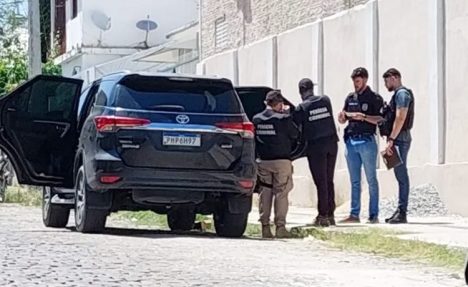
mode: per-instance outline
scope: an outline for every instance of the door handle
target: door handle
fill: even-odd
[[[10,112],[16,112],[17,111],[16,108],[7,108],[7,111]]]

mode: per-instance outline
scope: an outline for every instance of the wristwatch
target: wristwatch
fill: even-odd
[[[392,141],[393,142],[396,140],[394,138],[390,137],[388,139],[387,137],[387,142]]]

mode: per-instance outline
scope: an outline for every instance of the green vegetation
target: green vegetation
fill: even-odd
[[[6,94],[28,79],[27,38],[27,17],[18,13],[13,5],[0,5],[0,95]],[[42,74],[53,75],[60,75],[61,71],[60,67],[55,65],[51,59],[54,55],[52,55],[52,50],[50,46],[50,37],[45,32],[51,29],[45,24],[41,28],[43,31],[42,36],[42,48],[46,54],[42,56],[44,63]],[[41,14],[42,24],[49,16],[50,10],[42,4]],[[45,3],[49,1],[40,0]],[[0,0],[0,4],[3,2]],[[48,25],[50,26],[50,20]]]
[[[41,206],[42,202],[42,189],[35,187],[29,187],[14,186],[12,187],[8,187],[5,197],[5,203],[14,203],[23,205],[28,206]]]
[[[330,231],[314,228],[305,228],[303,229],[296,229],[292,230],[295,237],[300,238],[311,236],[317,239],[328,243],[333,247],[343,250],[361,252],[375,254],[388,257],[399,258],[419,262],[431,264],[435,266],[445,267],[459,271],[463,270],[467,251],[462,249],[455,249],[447,246],[430,243],[414,240],[406,240],[397,238],[395,233],[390,233],[377,228],[364,230],[340,231]]]

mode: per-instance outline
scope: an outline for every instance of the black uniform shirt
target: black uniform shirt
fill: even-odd
[[[276,112],[271,109],[267,109],[253,117],[253,122],[255,126],[256,138],[256,151],[260,159],[267,160],[290,159],[290,155],[292,150],[292,143],[298,136],[298,131],[296,126],[293,121],[292,116],[288,113],[280,113]]]
[[[337,143],[338,137],[335,122],[333,116],[333,112],[330,100],[327,96],[310,96],[296,108],[294,120],[298,125],[302,126],[303,136],[310,144],[332,141]]]
[[[379,95],[375,93],[368,87],[361,93],[352,93],[347,96],[343,110],[346,112],[360,112],[372,116],[381,116],[382,114],[384,103],[383,98]],[[358,121],[350,119],[348,125],[345,130],[345,139],[351,136],[368,135],[374,135],[376,132],[376,125],[365,121]]]

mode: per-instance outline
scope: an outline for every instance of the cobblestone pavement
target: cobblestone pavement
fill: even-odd
[[[318,242],[298,240],[270,241],[251,239],[221,239],[209,234],[176,235],[161,231],[109,228],[104,235],[86,235],[75,232],[71,229],[47,229],[42,226],[40,209],[20,207],[12,205],[0,205],[0,286],[328,286],[396,286],[401,287],[464,286],[462,280],[440,269],[419,266],[406,262],[359,254],[352,254],[329,249]]]

